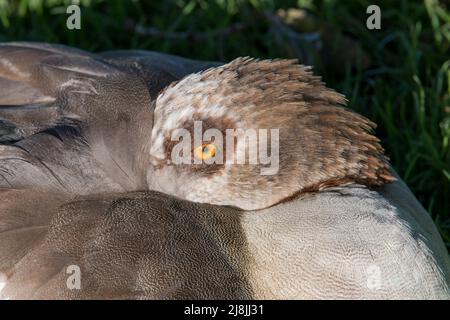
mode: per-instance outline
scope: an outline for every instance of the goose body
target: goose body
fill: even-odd
[[[256,210],[194,202],[177,193],[170,195],[167,188],[149,188],[147,168],[151,160],[144,156],[152,152],[155,99],[172,83],[188,75],[219,65],[145,51],[123,51],[94,54],[66,47],[42,44],[14,43],[0,45],[0,284],[0,297],[7,299],[287,299],[450,299],[450,261],[444,244],[432,220],[401,180],[368,187],[363,180],[334,185]],[[70,266],[80,267],[81,288],[69,288]]]

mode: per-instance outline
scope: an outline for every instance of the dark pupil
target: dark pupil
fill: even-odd
[[[203,153],[208,153],[209,151],[209,147],[204,147],[203,149]]]

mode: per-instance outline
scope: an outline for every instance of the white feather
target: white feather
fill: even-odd
[[[1,296],[2,291],[6,285],[7,284],[6,280],[6,276],[4,276],[4,275],[0,273],[0,300],[8,300],[7,298],[3,297],[2,298],[2,294]]]

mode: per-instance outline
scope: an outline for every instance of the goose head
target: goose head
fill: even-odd
[[[154,114],[150,153],[151,165],[147,175],[149,187],[194,202],[234,206],[246,210],[255,210],[265,208],[295,196],[343,184],[355,183],[371,186],[377,186],[395,180],[389,169],[388,160],[378,140],[372,133],[375,126],[371,121],[343,107],[346,102],[344,96],[326,87],[319,78],[313,75],[309,67],[298,65],[295,60],[257,60],[249,58],[239,58],[227,64],[190,75],[166,88],[157,98]]]

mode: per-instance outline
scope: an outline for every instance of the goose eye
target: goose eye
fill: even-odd
[[[203,145],[198,147],[194,150],[194,154],[196,158],[203,160],[206,160],[211,158],[215,156],[216,152],[216,148],[214,144],[203,144]]]

